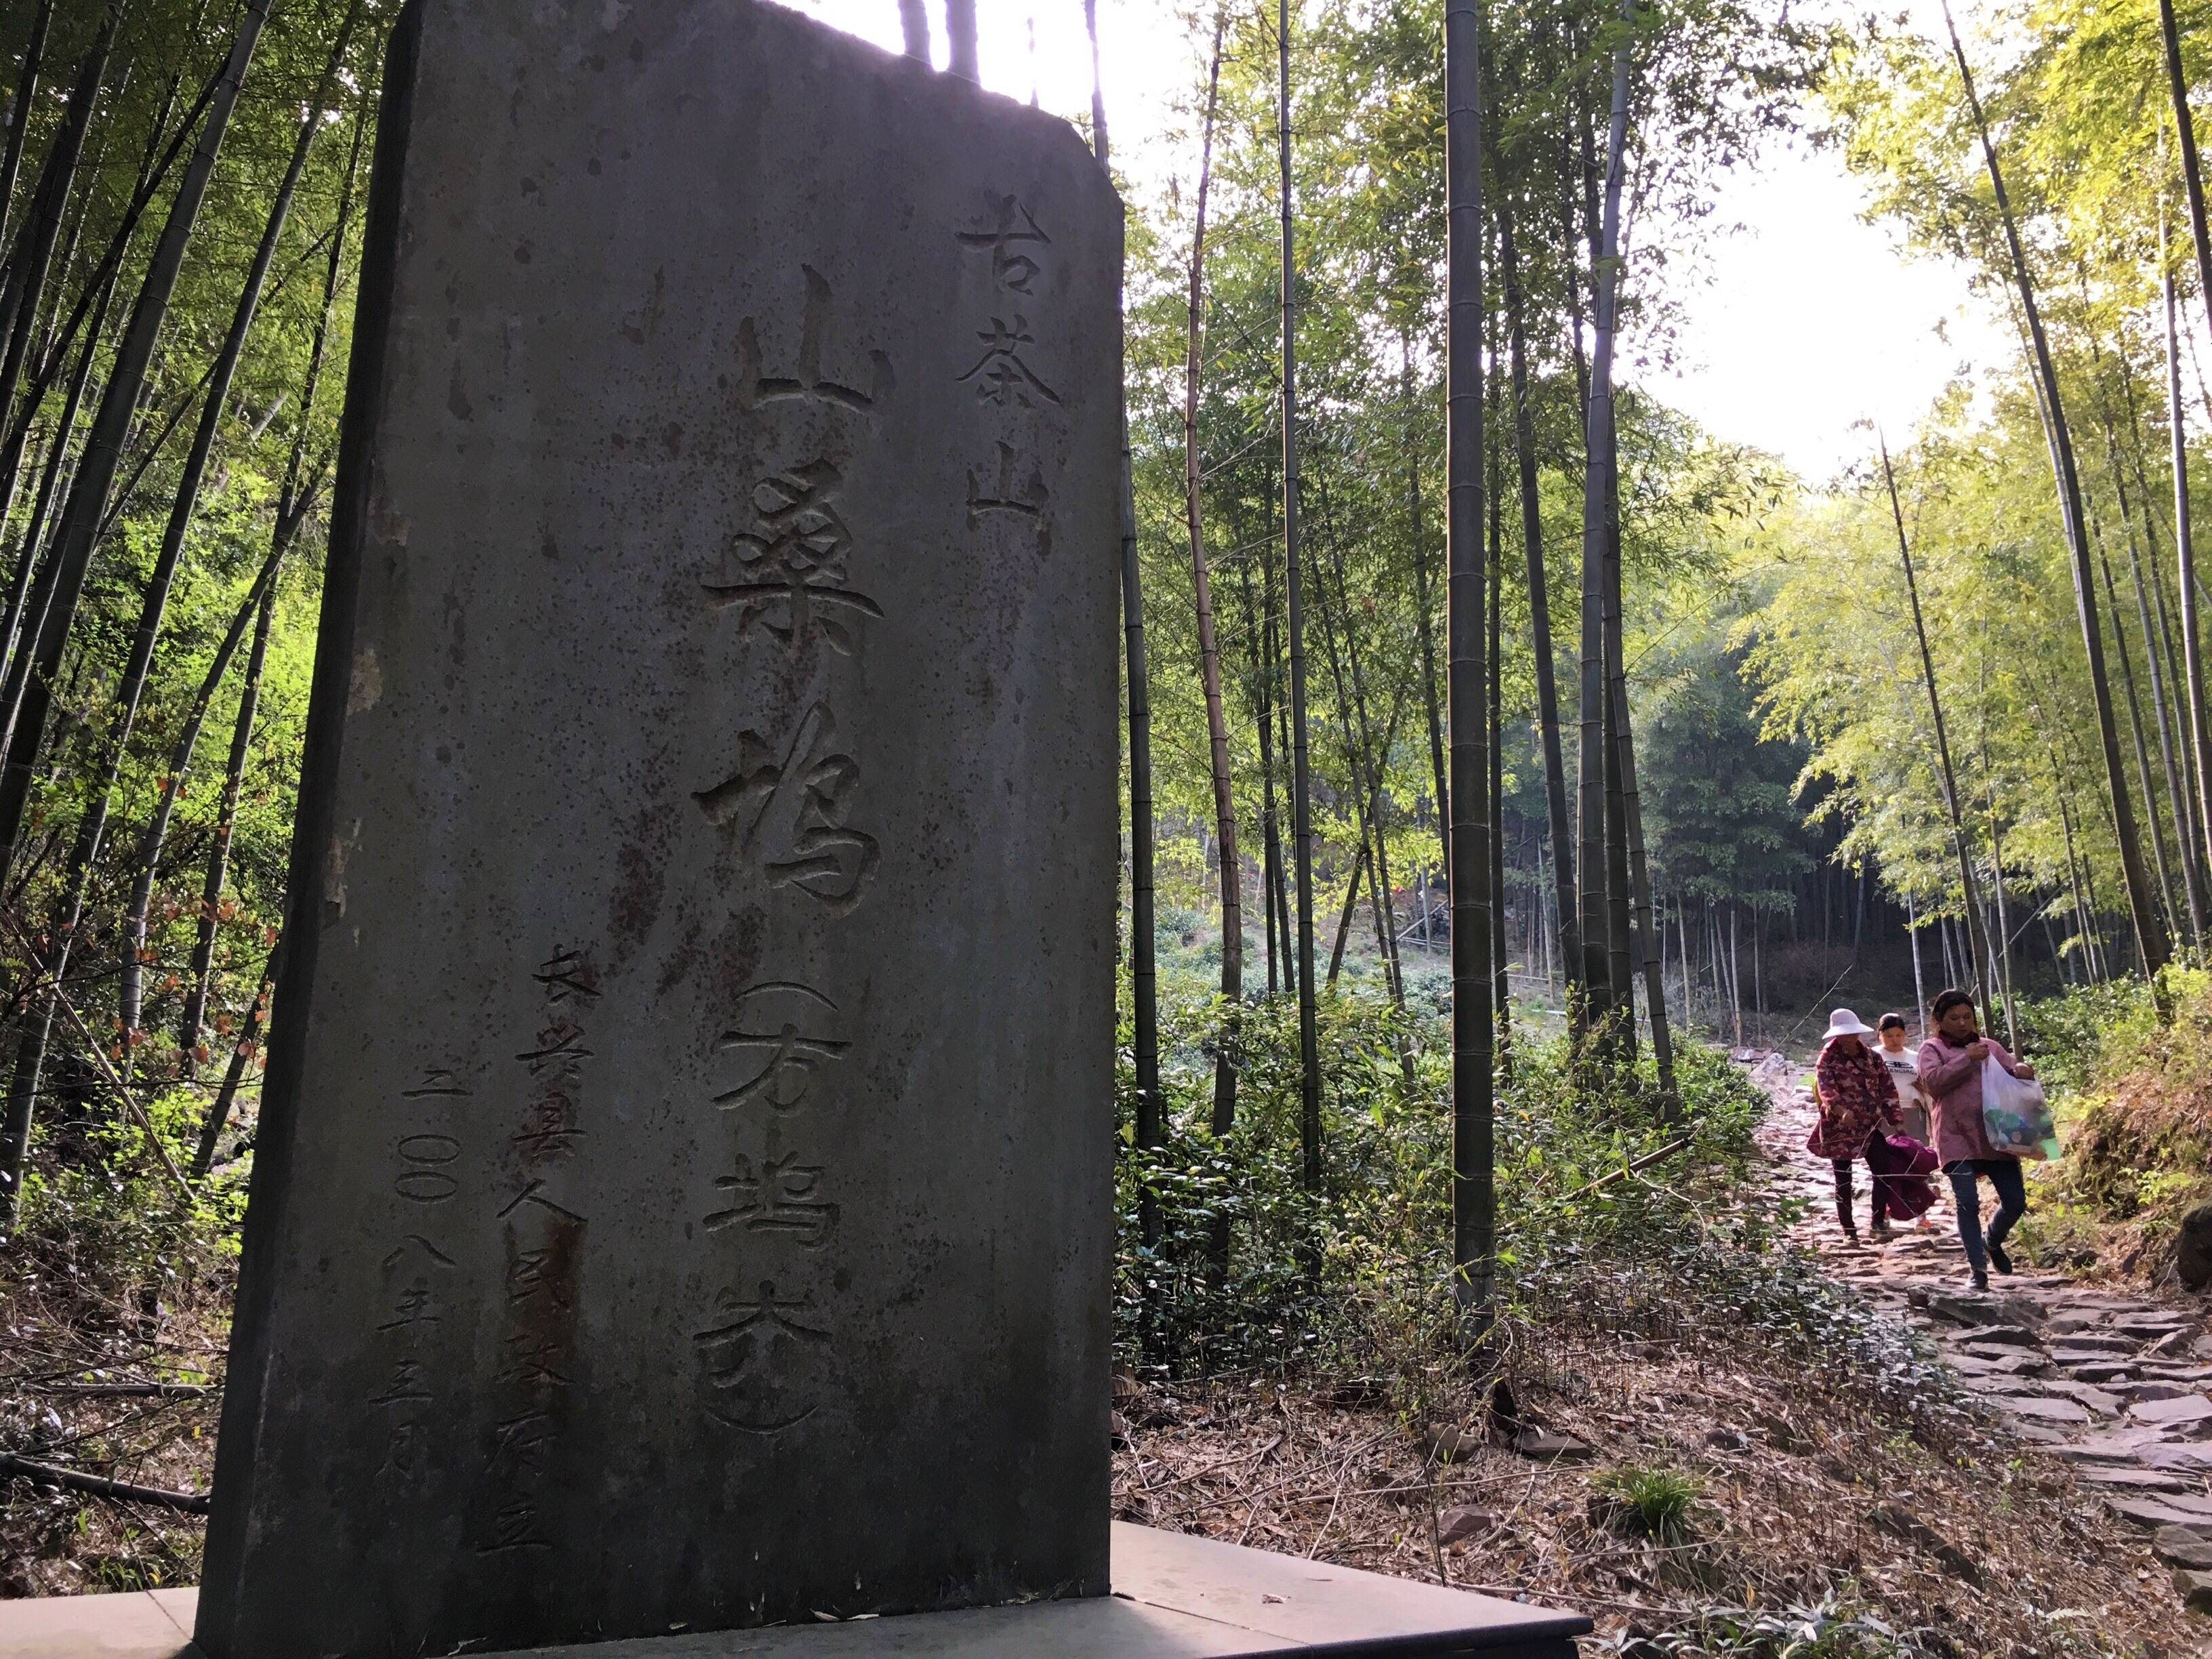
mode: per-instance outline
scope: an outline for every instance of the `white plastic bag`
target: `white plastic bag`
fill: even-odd
[[[1994,1152],[2031,1160],[2045,1160],[2055,1156],[2057,1149],[2054,1121],[2040,1082],[2012,1075],[1990,1054],[1982,1064],[1982,1113],[1986,1139]]]

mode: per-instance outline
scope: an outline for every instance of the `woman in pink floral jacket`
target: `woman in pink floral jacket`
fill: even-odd
[[[1838,1219],[1849,1242],[1856,1244],[1859,1237],[1852,1214],[1852,1160],[1864,1156],[1870,1139],[1902,1123],[1896,1087],[1886,1066],[1863,1040],[1875,1034],[1850,1011],[1838,1008],[1832,1015],[1828,1034],[1814,1073],[1821,1116],[1808,1140],[1808,1149],[1831,1160],[1834,1175]],[[1873,1178],[1871,1233],[1878,1240],[1890,1237],[1885,1182]]]

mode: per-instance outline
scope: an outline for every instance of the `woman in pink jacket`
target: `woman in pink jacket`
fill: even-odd
[[[1999,1043],[1978,1033],[1975,1006],[1969,994],[1954,988],[1941,992],[1930,1007],[1936,1034],[1922,1045],[1917,1056],[1917,1082],[1934,1103],[1936,1149],[1954,1193],[1959,1230],[1977,1289],[1987,1290],[1989,1265],[2008,1275],[2014,1267],[2002,1243],[2027,1207],[2024,1178],[2017,1157],[1995,1152],[1988,1141],[1982,1115],[1982,1066],[1992,1056],[2011,1075],[2033,1079],[2033,1067],[2014,1059]],[[1978,1177],[1989,1176],[2000,1206],[1984,1236],[1981,1229]]]

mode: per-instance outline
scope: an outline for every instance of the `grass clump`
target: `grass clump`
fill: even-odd
[[[1629,1465],[1604,1470],[1593,1480],[1592,1518],[1610,1531],[1627,1536],[1649,1538],[1666,1546],[1681,1543],[1689,1537],[1695,1508],[1704,1489],[1697,1478],[1671,1468]]]

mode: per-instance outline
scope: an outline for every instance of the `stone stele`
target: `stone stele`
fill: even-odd
[[[755,0],[411,0],[390,46],[343,431],[288,924],[196,1637],[212,1659],[382,1659],[1103,1592],[1107,1589],[1121,210],[1101,168],[1066,125]]]

